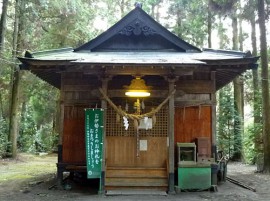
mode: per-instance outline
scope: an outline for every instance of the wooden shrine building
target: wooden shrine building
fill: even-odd
[[[155,21],[138,6],[122,19],[106,31],[94,39],[75,49],[71,48],[61,49],[32,53],[27,52],[23,58],[19,58],[22,63],[21,70],[28,70],[61,91],[61,131],[59,140],[58,161],[57,168],[60,181],[64,172],[85,171],[86,160],[85,135],[85,108],[104,108],[103,125],[103,137],[104,141],[101,170],[101,190],[105,191],[109,189],[120,188],[159,188],[173,193],[177,176],[176,168],[178,164],[177,145],[183,143],[192,143],[199,139],[206,139],[202,155],[208,158],[216,158],[216,92],[246,70],[256,68],[257,57],[253,57],[249,52],[245,53],[234,51],[207,49],[202,50],[182,40]],[[129,97],[124,94],[136,81],[140,82],[140,86],[149,91],[150,97]],[[196,152],[201,150],[198,144]]]

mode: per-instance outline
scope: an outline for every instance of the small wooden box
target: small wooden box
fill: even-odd
[[[197,155],[198,157],[209,158],[211,157],[211,146],[210,139],[207,137],[199,137],[198,139],[197,137],[195,143],[196,141],[197,151]]]
[[[178,155],[178,165],[189,164],[196,164],[196,144],[194,143],[177,143]]]

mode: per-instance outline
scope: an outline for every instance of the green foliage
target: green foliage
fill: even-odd
[[[32,152],[32,150],[30,150],[30,148],[34,142],[35,136],[37,131],[35,123],[32,116],[32,110],[28,107],[30,106],[23,105],[23,107],[27,107],[23,109],[24,111],[22,115],[21,123],[20,128],[20,133],[18,139],[18,147],[20,151],[25,152],[29,151]]]
[[[0,158],[4,157],[6,154],[6,152],[8,144],[7,134],[8,132],[8,125],[6,121],[0,116]]]
[[[241,141],[241,135],[235,135],[235,133],[240,132],[239,127],[235,126],[236,125],[236,121],[240,121],[239,120],[235,113],[233,94],[232,90],[232,86],[231,84],[226,86],[219,91],[219,100],[217,120],[218,120],[217,125],[217,141],[218,149],[223,151],[225,155],[228,155],[230,159],[236,153],[241,152],[242,147],[241,146],[242,142]]]
[[[254,88],[253,83],[254,85],[252,78],[252,72],[248,71],[250,72],[246,72],[244,75],[245,83],[244,81],[245,94],[244,101],[245,99],[245,104],[253,106],[253,108],[257,108],[257,110],[256,111],[252,111],[253,117],[256,116],[262,117],[262,100],[260,97],[262,96],[262,92],[260,87],[259,86],[258,90],[254,91]],[[262,120],[259,121],[262,122]],[[258,101],[255,101],[256,100]],[[254,107],[255,106],[257,107]]]
[[[46,125],[40,127],[38,131],[35,126],[32,123],[32,127],[31,125],[26,125],[28,126],[20,136],[18,140],[19,142],[19,147],[22,152],[29,152],[33,153],[40,152],[49,152],[56,149],[58,142],[58,133],[53,132],[52,125],[50,124],[44,124]],[[29,124],[29,122],[26,123]]]
[[[95,18],[95,4],[88,0],[68,1],[62,1],[52,0],[48,1],[38,0],[32,0],[27,2],[26,9],[24,16],[27,26],[25,26],[25,44],[29,44],[32,46],[25,48],[33,50],[38,49],[38,50],[59,48],[68,47],[74,47],[78,46],[92,38],[96,36],[98,31],[93,29],[92,25]],[[34,23],[31,22],[35,19]]]
[[[205,42],[207,38],[207,23],[206,25],[207,19],[207,4],[204,3],[204,1],[188,0],[190,1],[184,0],[180,0],[182,1],[173,1],[170,6],[169,11],[170,14],[176,16],[176,26],[173,27],[173,32],[180,37],[193,45],[201,47],[204,46]],[[193,14],[196,13],[196,15]]]
[[[248,0],[246,4],[244,5],[243,10],[241,14],[241,17],[244,19],[251,20],[249,19],[254,18],[255,12],[257,12],[257,0]]]
[[[232,97],[231,87],[227,86],[220,90],[219,95],[219,102],[217,120],[218,118],[217,131],[218,149],[223,151],[226,154],[231,155],[231,151],[233,147],[232,145],[233,129],[233,107],[234,109]]]
[[[236,160],[240,160],[242,156],[242,147],[243,149],[242,142],[242,131],[243,131],[241,127],[242,123],[242,120],[238,113],[237,109],[234,109],[234,131],[233,136],[234,134],[233,149],[234,147],[233,152],[232,159]],[[234,108],[236,107],[234,104]]]
[[[234,5],[235,5],[236,2],[237,4],[237,0],[209,0],[212,10],[216,11],[214,12],[225,14],[223,13],[228,13],[232,10]]]
[[[58,133],[56,133],[54,126],[57,107],[58,95],[58,90],[53,87],[42,81],[38,78],[29,73],[25,73],[23,76],[23,86],[25,86],[23,89],[23,100],[25,101],[22,106],[22,116],[21,121],[20,134],[18,140],[19,147],[21,151],[37,152],[44,151],[49,151],[53,149],[57,145],[57,141]]]
[[[223,26],[223,20],[220,16],[219,19],[219,21],[217,27],[218,34],[220,39],[219,46],[219,48],[224,49],[229,49],[230,44],[230,40],[227,34],[226,33],[227,29]]]
[[[258,156],[260,154],[263,152],[262,147],[262,126],[261,124],[253,125],[255,124],[251,124],[247,126],[246,131],[244,136],[243,141],[245,156],[245,161],[250,164],[255,164]],[[259,133],[259,136],[257,136],[257,133]]]

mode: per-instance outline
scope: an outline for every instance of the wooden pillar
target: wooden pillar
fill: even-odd
[[[169,100],[169,105],[168,124],[169,122],[168,128],[169,146],[169,175],[168,182],[169,186],[168,193],[170,194],[174,194],[175,192],[175,187],[174,189],[175,184],[174,183],[175,177],[174,172],[175,164],[174,160],[175,156],[174,154],[175,150],[174,133],[174,112],[175,114],[174,105],[174,95],[172,95]],[[175,79],[168,79],[169,85],[169,93],[174,90],[175,86]]]
[[[103,142],[102,159],[102,168],[101,172],[100,185],[99,194],[105,194],[105,179],[106,163],[105,159],[106,155],[106,123],[107,103],[105,99],[102,99],[101,102],[101,108],[105,109],[104,110],[103,121]],[[108,84],[109,78],[102,78],[102,88],[103,92],[107,95],[108,89]]]
[[[211,121],[212,129],[211,127],[212,133],[212,140],[211,138],[212,144],[212,157],[216,159],[217,155],[216,144],[216,125],[217,121],[216,116],[216,73],[217,72],[213,71],[211,73],[211,78],[213,86],[213,90],[211,94],[211,106],[212,104],[211,112],[212,112],[211,117]]]
[[[63,134],[64,126],[64,102],[60,97],[60,102],[58,107],[60,107],[59,124],[59,134],[58,151],[58,162],[62,162],[63,158],[62,157],[63,153],[62,152]],[[63,93],[61,90],[61,94]]]
[[[61,85],[60,92],[59,105],[60,109],[59,122],[58,120],[59,126],[59,133],[58,150],[58,155],[57,172],[57,181],[59,188],[62,184],[63,178],[63,172],[64,170],[62,165],[61,164],[63,161],[63,147],[62,142],[63,144],[64,126],[64,98],[65,100],[64,96],[65,96],[63,89],[64,83],[63,74],[61,74]]]

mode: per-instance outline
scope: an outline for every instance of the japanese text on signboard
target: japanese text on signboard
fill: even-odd
[[[98,178],[101,173],[102,155],[103,137],[102,139],[103,131],[103,110],[99,109],[86,109],[85,114],[85,122],[86,140],[85,138],[86,144],[86,154],[87,168],[87,172],[88,178]]]

